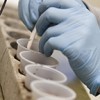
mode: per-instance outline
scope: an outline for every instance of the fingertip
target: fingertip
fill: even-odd
[[[42,51],[44,50],[39,49],[39,53],[40,52],[46,56],[46,57],[50,57],[52,54],[53,53]]]
[[[44,51],[44,54],[48,57],[50,57],[52,55],[52,51]]]
[[[53,50],[50,46],[50,45],[45,44],[44,49],[44,54],[48,57],[52,55],[53,51]]]
[[[44,53],[43,47],[40,40],[39,47],[39,53],[40,51],[43,55]]]
[[[24,22],[24,23],[26,26],[28,30],[32,32],[34,27],[34,25],[29,24]]]
[[[43,32],[44,34],[45,27],[41,21],[40,19],[38,22],[37,20],[36,26],[37,34],[40,36],[42,36]]]
[[[26,28],[32,32],[32,31],[34,27],[34,25],[26,18],[20,17],[20,19],[26,27]]]

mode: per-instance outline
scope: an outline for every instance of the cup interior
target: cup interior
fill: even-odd
[[[29,39],[21,38],[23,39],[18,39],[17,41],[18,47],[19,45],[21,49],[22,47],[24,51],[25,48],[25,52],[27,49],[28,51],[27,46]],[[31,50],[39,51],[38,44],[39,46],[39,42],[37,41],[38,40],[34,41],[32,45]]]
[[[24,51],[20,53],[20,55],[21,59],[22,59],[27,62],[31,62],[30,63],[34,62],[38,64],[47,65],[57,65],[58,63],[59,62],[55,59],[51,57],[47,57],[44,55],[38,52],[28,51]]]
[[[47,66],[37,65],[29,65],[25,67],[25,69],[26,73],[30,74],[31,77],[36,77],[38,79],[42,78],[45,79],[55,81],[57,81],[61,83],[65,83],[67,80],[66,76],[60,72],[55,69],[53,69]]]

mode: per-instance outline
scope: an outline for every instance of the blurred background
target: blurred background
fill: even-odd
[[[9,5],[9,4],[14,7],[17,7],[18,3],[19,0],[7,0],[7,5]],[[85,0],[88,1],[94,5],[98,7],[100,7],[100,0]],[[1,3],[5,0],[0,0],[0,4]]]
[[[100,0],[85,0],[88,1],[94,5],[95,6],[100,7]]]
[[[12,7],[16,7],[17,9],[18,3],[19,0],[7,0],[7,5],[11,5]],[[0,0],[0,3],[3,3],[4,1],[5,0]]]

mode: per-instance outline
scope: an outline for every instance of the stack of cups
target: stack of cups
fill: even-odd
[[[65,85],[67,81],[67,77],[61,72],[57,70],[56,69],[56,68],[59,64],[57,60],[52,57],[47,57],[39,52],[38,47],[39,42],[36,39],[34,42],[32,46],[31,50],[27,49],[27,44],[29,39],[24,39],[18,39],[17,42],[18,46],[17,51],[17,57],[21,62],[20,71],[26,76],[25,81],[25,85],[27,88],[28,89],[32,91],[34,100],[74,100],[76,96],[76,95],[73,90],[63,85]]]
[[[39,52],[38,47],[38,43],[39,45],[38,41],[34,41],[34,44],[33,42],[31,50],[28,50],[27,47],[28,39],[18,39],[17,42],[18,46],[17,53],[17,57],[21,62],[20,70],[24,75],[25,73],[25,66],[29,64],[33,64],[36,65],[37,64],[46,65],[53,68],[56,68],[58,65],[59,64],[57,60],[52,57],[47,57]]]

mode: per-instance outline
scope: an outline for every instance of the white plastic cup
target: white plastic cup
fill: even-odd
[[[36,81],[35,81],[31,83],[31,87],[34,100],[36,100],[42,97],[49,97],[47,96],[54,98],[56,98],[56,100],[58,99],[65,100],[75,100],[76,96],[76,94],[73,90],[68,87],[58,83],[51,81],[46,81],[48,80],[44,81],[38,81],[40,80]]]
[[[32,64],[28,65],[25,67],[26,74],[25,85],[30,91],[30,84],[32,81],[39,80],[49,80],[57,82],[57,83],[66,84],[67,80],[67,78],[64,74],[57,70],[49,67],[48,66],[38,65],[39,64],[35,65]]]
[[[58,61],[55,59],[51,57],[47,57],[44,55],[38,52],[28,51],[24,51],[20,53],[20,59],[21,63],[20,70],[24,75],[25,73],[25,66],[29,64],[34,64],[34,65],[38,64],[42,65],[46,65],[50,67],[55,68],[58,66]]]
[[[29,48],[28,50],[27,46],[29,39],[21,38],[22,39],[18,39],[17,42],[18,45],[17,50],[17,57],[20,61],[20,54],[19,56],[20,52],[25,51],[29,51]],[[39,46],[39,42],[35,40],[32,45],[32,46],[31,50],[39,52],[37,51],[39,51],[38,44]]]
[[[48,96],[46,97],[42,97],[36,100],[69,100],[67,99],[59,98]]]

